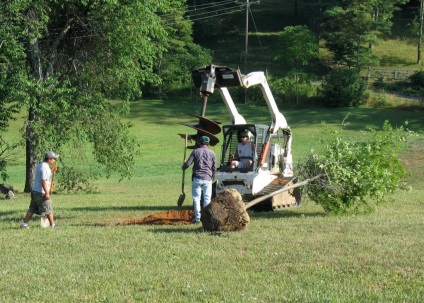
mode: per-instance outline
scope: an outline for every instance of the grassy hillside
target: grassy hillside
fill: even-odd
[[[249,18],[247,71],[266,70],[272,74],[281,74],[286,68],[273,61],[279,47],[278,38],[285,26],[304,24],[308,24],[307,15],[303,1],[298,1],[298,15],[294,15],[295,7],[295,1],[265,0],[251,5],[251,11]],[[233,67],[240,67],[244,73],[244,56],[246,45],[246,11],[240,11],[226,16],[225,29],[218,36],[215,31],[220,31],[223,25],[214,23],[214,18],[209,19],[208,33],[204,34],[199,42],[203,46],[210,50],[213,55],[213,63]],[[412,17],[410,14],[396,14],[393,27],[392,35],[381,39],[375,46],[374,51],[380,58],[380,64],[370,68],[378,68],[402,70],[420,70],[421,67],[416,65],[417,57],[417,41],[411,39],[408,27]],[[320,56],[326,63],[331,57],[321,42]]]
[[[169,210],[177,210],[176,203],[181,191],[181,166],[183,154],[183,143],[177,133],[189,131],[180,122],[189,123],[196,122],[187,113],[199,113],[200,103],[151,100],[132,104],[132,114],[128,117],[134,124],[133,133],[141,143],[141,154],[137,157],[132,179],[118,182],[117,177],[95,181],[99,193],[83,194],[53,194],[57,223],[61,226],[53,230],[39,228],[37,216],[32,220],[30,230],[18,229],[29,203],[29,194],[18,193],[14,200],[3,200],[0,204],[0,276],[0,302],[244,302],[419,302],[424,296],[424,259],[422,234],[424,210],[422,203],[424,177],[423,173],[424,127],[421,113],[407,111],[379,110],[366,108],[330,110],[326,109],[282,110],[293,130],[294,135],[293,148],[295,162],[301,161],[311,148],[319,148],[319,140],[325,136],[324,121],[330,129],[340,129],[340,123],[349,112],[349,124],[343,132],[347,136],[357,136],[367,125],[379,127],[386,118],[396,126],[409,119],[411,128],[421,133],[415,142],[408,142],[402,156],[411,174],[408,180],[412,185],[410,192],[398,191],[390,197],[395,202],[381,205],[374,214],[342,217],[325,214],[321,208],[305,200],[301,207],[283,212],[250,213],[251,221],[247,231],[221,234],[208,233],[194,225],[164,226],[139,225],[117,226],[121,222]],[[18,191],[24,188],[24,153],[20,150],[9,168],[10,182]],[[270,118],[266,108],[245,107],[239,110],[249,121],[269,123]],[[78,164],[84,169],[93,169],[94,165],[85,151],[68,150],[61,154]],[[227,123],[229,119],[223,104],[211,102],[206,110],[208,117]],[[187,180],[184,209],[190,209],[190,181]],[[11,131],[17,133],[19,120]],[[60,167],[56,182],[60,183]],[[214,147],[215,152],[219,154],[219,147]]]

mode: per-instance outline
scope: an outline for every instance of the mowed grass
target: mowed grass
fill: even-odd
[[[178,133],[193,133],[189,128],[178,123],[196,124],[196,120],[185,113],[199,114],[202,103],[153,100],[132,103],[132,113],[126,118],[133,122],[132,134],[140,141],[141,147],[131,179],[118,182],[118,176],[94,181],[99,193],[87,194],[53,194],[57,223],[61,226],[56,229],[41,229],[38,217],[34,217],[28,230],[18,229],[29,203],[29,195],[22,193],[24,182],[24,159],[22,150],[9,168],[10,182],[19,192],[13,200],[0,200],[0,302],[422,302],[424,297],[423,182],[424,123],[421,112],[363,108],[347,109],[281,109],[293,130],[293,152],[296,163],[303,161],[311,149],[319,148],[319,139],[327,136],[326,129],[341,129],[341,123],[348,113],[348,125],[342,130],[345,136],[358,138],[366,126],[380,128],[385,119],[398,126],[408,119],[410,128],[420,134],[415,140],[407,143],[401,156],[411,174],[407,181],[413,186],[410,191],[398,191],[389,197],[394,201],[380,206],[373,214],[350,216],[328,215],[318,206],[306,199],[300,207],[282,212],[250,212],[251,222],[245,232],[209,233],[194,225],[166,226],[138,225],[125,226],[117,225],[124,221],[143,217],[154,213],[178,209],[176,203],[181,193],[181,172],[184,144]],[[249,123],[270,123],[270,116],[265,107],[244,107],[239,110]],[[226,123],[230,120],[223,104],[211,102],[207,107],[207,117]],[[70,150],[62,155],[84,167],[94,167],[89,155]],[[190,181],[188,176],[185,185],[186,198],[182,209],[191,209]],[[16,133],[20,121],[15,121],[11,133]],[[213,148],[219,156],[219,146]]]

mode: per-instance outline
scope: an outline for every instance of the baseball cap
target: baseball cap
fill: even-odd
[[[210,142],[210,138],[206,136],[201,136],[200,138],[200,142],[203,143],[209,143]]]
[[[49,152],[46,152],[45,157],[45,159],[55,159],[59,158],[59,155],[51,151],[47,151]]]

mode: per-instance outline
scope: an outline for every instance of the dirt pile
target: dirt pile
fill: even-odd
[[[194,218],[194,210],[170,210],[170,211],[153,214],[146,217],[140,219],[130,220],[121,223],[118,225],[175,225],[190,224]]]
[[[216,195],[209,205],[202,209],[201,214],[201,221],[204,229],[210,231],[234,231],[245,230],[250,220],[250,218],[240,195],[235,189],[228,189]],[[194,216],[194,210],[170,210],[165,212],[156,213],[143,218],[125,221],[117,225],[179,225],[192,223]]]
[[[234,231],[245,230],[250,220],[250,218],[247,212],[243,201],[240,194],[234,189],[228,189],[216,195],[209,205],[202,209],[201,221],[204,229],[211,231]]]

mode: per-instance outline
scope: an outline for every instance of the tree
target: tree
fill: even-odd
[[[376,63],[378,59],[372,51],[372,47],[383,34],[389,33],[392,25],[391,19],[398,5],[406,2],[406,0],[340,0],[339,4],[328,9],[325,13],[323,21],[323,37],[326,41],[327,48],[334,54],[334,58],[337,63],[347,64],[349,66],[359,67]]]
[[[6,141],[3,135],[7,128],[11,119],[13,119],[13,114],[17,112],[19,108],[14,100],[6,98],[4,96],[13,95],[17,93],[14,83],[18,82],[22,76],[16,66],[13,65],[13,61],[21,55],[19,53],[15,52],[13,48],[7,47],[7,44],[14,42],[10,33],[16,25],[12,24],[8,25],[1,23],[0,30],[0,175],[3,180],[7,180],[7,172],[6,174],[7,163],[6,159],[13,151],[17,147],[16,143],[11,144],[10,142]],[[0,20],[6,20],[7,11],[0,9]],[[0,3],[0,7],[3,8],[4,3]]]
[[[294,76],[296,91],[296,104],[298,104],[299,94],[299,82],[301,78],[306,78],[300,76],[305,66],[309,63],[311,59],[318,57],[319,47],[315,35],[309,30],[307,26],[289,26],[285,27],[280,37],[280,47],[277,55],[274,60],[292,69],[292,72]]]
[[[160,76],[162,82],[169,92],[178,88],[190,86],[190,79],[188,71],[192,71],[200,66],[210,63],[211,59],[209,52],[193,42],[193,37],[192,22],[185,19],[184,8],[186,1],[178,0],[173,0],[172,6],[167,10],[165,14],[161,14],[162,21],[167,34],[167,38],[160,41],[165,51],[161,57],[157,59],[156,69],[158,76]],[[158,93],[162,93],[162,85],[159,85]]]
[[[333,69],[324,79],[320,91],[324,105],[329,107],[352,106],[358,106],[365,102],[367,97],[366,88],[366,82],[360,75],[358,69],[337,68],[339,69]]]
[[[311,152],[307,160],[302,166],[299,175],[300,179],[308,179],[319,174],[321,178],[305,187],[305,191],[311,199],[323,207],[325,211],[337,213],[354,213],[369,212],[373,210],[375,205],[387,201],[387,195],[393,192],[398,188],[401,181],[407,174],[406,170],[398,155],[403,148],[406,141],[415,134],[407,130],[407,123],[399,128],[395,129],[386,120],[381,131],[369,128],[369,133],[361,132],[356,139],[343,137],[340,132],[333,133],[330,138],[322,141],[322,150]]]
[[[308,64],[310,60],[317,57],[319,49],[315,35],[309,30],[307,26],[289,26],[284,28],[284,29],[280,36],[280,41],[278,54],[275,58],[275,60],[283,64],[296,69],[297,70],[301,70],[304,66]]]
[[[130,176],[130,168],[134,163],[134,155],[137,149],[136,140],[129,135],[129,125],[121,123],[120,116],[128,111],[128,101],[141,96],[140,87],[148,83],[159,83],[159,78],[153,71],[156,60],[164,51],[164,42],[167,38],[159,13],[165,13],[169,8],[170,1],[102,0],[25,0],[19,1],[3,0],[0,5],[1,26],[0,35],[1,46],[0,50],[1,102],[14,102],[28,109],[28,115],[25,127],[26,155],[26,171],[25,192],[30,191],[35,167],[41,154],[46,150],[60,151],[65,144],[87,142],[92,148],[92,152],[97,162],[103,166],[107,176],[116,170],[122,178]],[[112,105],[105,97],[112,97],[124,98],[124,106],[118,107]]]

